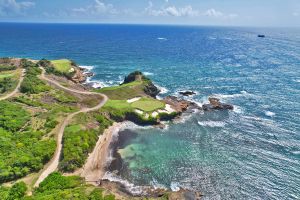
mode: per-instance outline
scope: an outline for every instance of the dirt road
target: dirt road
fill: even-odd
[[[57,82],[46,77],[45,75],[45,71],[42,67],[42,73],[40,77],[41,79],[46,81],[50,83],[63,90],[75,93],[90,95],[97,95],[101,96],[102,100],[101,101],[97,106],[90,108],[84,108],[79,111],[78,111],[67,116],[61,124],[57,135],[57,145],[56,150],[54,156],[49,163],[48,163],[36,182],[34,186],[34,187],[38,187],[39,184],[50,174],[56,170],[58,166],[62,148],[62,141],[64,130],[69,123],[73,117],[80,113],[85,113],[98,110],[99,109],[105,104],[108,99],[109,98],[105,95],[99,93],[84,91],[80,91],[68,88],[61,85]]]

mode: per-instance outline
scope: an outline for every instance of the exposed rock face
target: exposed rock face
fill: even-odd
[[[156,98],[156,97],[160,92],[160,90],[150,81],[149,80],[145,86],[144,91],[147,95],[148,95],[154,98]]]
[[[136,81],[149,80],[149,79],[145,77],[142,73],[143,72],[137,71],[130,73],[129,75],[125,77],[124,82],[121,84],[124,84]]]
[[[220,102],[220,99],[211,97],[209,99],[210,104],[204,104],[202,107],[204,111],[221,110],[233,110],[234,108],[233,106],[229,104],[225,104]]]
[[[184,96],[189,96],[197,94],[196,93],[192,91],[182,91],[178,93]]]
[[[73,65],[73,67],[75,71],[74,75],[71,77],[71,80],[76,83],[81,83],[85,82],[88,76],[88,75],[84,73],[85,72],[78,67],[74,67]]]
[[[180,190],[176,192],[173,192],[169,194],[169,198],[167,199],[172,200],[200,200],[202,196],[203,195],[199,192],[195,192],[181,188],[180,189]]]
[[[136,71],[129,74],[129,75],[125,77],[124,82],[122,84],[130,83],[136,81],[144,81],[145,83],[144,92],[148,95],[154,98],[158,95],[160,91],[151,81],[151,80],[144,75],[143,74],[142,72]]]
[[[181,113],[188,110],[189,109],[202,109],[196,103],[189,101],[177,98],[178,97],[172,96],[168,96],[163,99],[164,102],[172,106],[176,111]]]

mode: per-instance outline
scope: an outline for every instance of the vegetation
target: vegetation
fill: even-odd
[[[145,96],[145,94],[143,90],[144,88],[144,82],[140,81],[135,81],[125,84],[123,84],[119,86],[109,87],[105,88],[97,89],[94,91],[99,92],[105,94],[112,100],[125,100],[133,98],[140,96]]]
[[[72,72],[72,65],[71,67],[72,62],[70,60],[64,59],[60,59],[62,60],[55,60],[51,61],[51,62],[56,70],[59,72],[64,73],[68,73]]]
[[[17,131],[23,127],[29,120],[30,118],[29,114],[20,106],[6,101],[0,101],[0,127],[1,127],[9,131],[13,131],[13,132]]]
[[[65,172],[71,172],[80,167],[84,164],[86,160],[88,155],[93,149],[98,139],[98,136],[103,133],[106,128],[111,125],[111,122],[103,116],[99,114],[95,113],[91,118],[97,120],[99,124],[99,129],[85,129],[84,125],[86,125],[90,119],[85,119],[84,120],[85,116],[79,116],[81,123],[80,125],[79,122],[75,122],[75,125],[71,125],[66,128],[64,133],[63,142],[63,147],[62,160],[60,164],[60,169]],[[88,115],[87,113],[82,115]]]
[[[15,70],[17,67],[13,65],[5,65],[7,64],[3,65],[5,64],[0,64],[0,72],[6,71]]]
[[[107,196],[101,188],[97,188],[93,186],[85,184],[83,179],[77,176],[68,176],[70,177],[62,176],[59,172],[54,172],[47,177],[39,186],[39,187],[34,190],[32,196],[26,196],[26,192],[27,188],[24,182],[14,184],[11,188],[5,187],[0,187],[0,195],[1,200],[113,200],[115,199],[114,195],[108,194]]]
[[[10,77],[6,77],[2,79],[1,80],[1,75],[0,78],[0,94],[6,93],[7,92],[15,88],[17,84],[17,82],[11,78]]]
[[[41,74],[41,69],[35,66],[33,67],[31,66],[27,68],[26,75],[21,85],[20,90],[23,93],[32,94],[36,94],[50,90],[50,86],[46,85],[43,81],[38,78],[37,76]]]
[[[0,71],[1,72],[0,77],[0,94],[2,94],[10,91],[14,89],[17,85],[18,81],[17,79],[20,71],[18,70],[14,70],[12,71]]]
[[[132,103],[131,106],[140,110],[147,112],[151,112],[155,111],[159,109],[164,109],[165,107],[165,103],[161,101],[155,99],[145,98],[141,98],[140,100]]]
[[[43,139],[43,134],[40,132],[28,131],[13,133],[6,130],[0,128],[0,183],[11,181],[23,177],[28,174],[32,172],[36,172],[42,168],[44,164],[50,160],[55,150],[56,143],[53,138]]]

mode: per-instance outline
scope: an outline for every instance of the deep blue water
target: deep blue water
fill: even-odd
[[[204,103],[209,95],[216,95],[226,102],[234,104],[236,108],[233,112],[223,113],[195,114],[182,123],[171,124],[167,130],[148,129],[136,130],[137,136],[130,139],[121,147],[126,154],[135,156],[123,156],[128,168],[120,173],[123,178],[137,185],[162,185],[166,187],[177,185],[202,191],[205,199],[300,199],[300,193],[300,29],[199,27],[106,25],[0,24],[0,56],[55,59],[62,58],[71,58],[81,65],[94,66],[95,79],[107,85],[117,84],[126,74],[137,69],[147,73],[154,82],[168,90],[166,94],[176,94],[180,90],[190,89],[198,92],[192,99],[200,103]],[[265,34],[267,38],[258,38],[256,34]]]

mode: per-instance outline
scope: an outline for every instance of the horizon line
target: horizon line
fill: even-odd
[[[169,23],[171,24],[165,23],[132,23],[128,22],[124,23],[116,22],[107,22],[109,23],[103,22],[54,22],[34,21],[0,21],[0,23],[4,24],[10,24],[8,23],[17,24],[58,24],[67,25],[71,24],[78,25],[126,25],[155,26],[168,26],[195,27],[226,27],[231,28],[229,27],[238,28],[300,28],[300,26],[266,26],[256,25],[258,26],[252,25],[212,25],[206,24],[208,25],[200,24],[187,24],[177,23],[179,24],[173,23]]]

